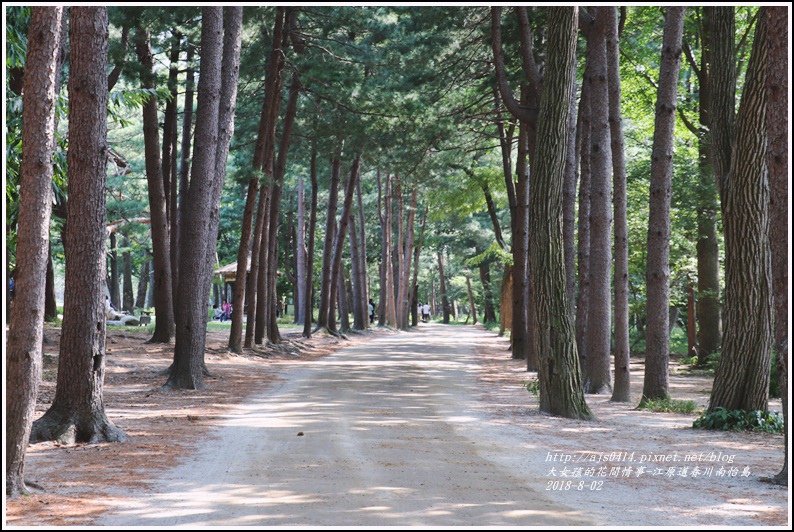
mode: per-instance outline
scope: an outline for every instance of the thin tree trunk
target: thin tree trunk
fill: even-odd
[[[168,218],[166,213],[165,194],[161,172],[157,108],[157,98],[152,94],[143,107],[144,145],[152,239],[153,271],[153,287],[155,314],[155,330],[149,343],[170,343],[174,333],[173,296],[170,254],[171,250]],[[151,90],[155,89],[154,64],[149,35],[143,28],[138,28],[136,38],[136,50],[143,69],[141,76],[142,87]]]
[[[660,77],[658,88],[651,167],[649,210],[647,275],[647,317],[645,370],[642,402],[653,399],[668,398],[669,333],[669,309],[670,303],[669,286],[670,210],[674,131],[676,112],[676,96],[679,72],[684,15],[684,7],[668,7],[666,11],[664,35],[662,47]]]
[[[579,210],[578,215],[578,247],[577,251],[578,273],[578,288],[576,304],[575,325],[577,347],[583,383],[587,381],[587,335],[588,313],[590,294],[590,186],[590,129],[591,125],[590,114],[590,107],[589,84],[585,75],[582,86],[579,110],[578,129],[580,152],[580,177],[578,197]]]
[[[304,323],[303,336],[307,338],[311,338],[312,316],[313,272],[314,266],[315,239],[318,193],[316,162],[317,155],[316,150],[313,146],[310,163],[310,177],[312,189],[311,195],[307,258],[307,265],[306,286],[304,294]]]
[[[428,209],[426,206],[422,216],[422,220],[420,226],[420,233],[418,245],[415,247],[414,254],[413,280],[411,285],[412,287],[412,305],[418,304],[418,280],[419,260],[423,243]],[[419,317],[417,315],[412,324],[413,326],[417,326]]]
[[[144,260],[140,270],[137,294],[135,304],[135,308],[144,308],[146,305],[146,296],[148,287],[150,270],[149,267],[148,251],[144,249]]]
[[[195,76],[193,65],[193,48],[188,41],[186,60],[187,64],[184,109],[183,114],[180,165],[178,183],[172,182],[171,205],[171,258],[173,286],[178,286],[179,268],[179,246],[180,222],[182,218],[184,209],[184,202],[188,187],[191,146]],[[172,188],[179,186],[177,191]]]
[[[132,267],[131,254],[129,248],[129,239],[124,235],[122,243],[125,249],[122,253],[122,282],[123,302],[122,307],[125,312],[132,312],[134,308],[132,277]]]
[[[108,284],[109,286],[110,300],[115,309],[121,309],[121,299],[119,287],[119,275],[117,246],[117,237],[114,231],[110,233],[110,252],[109,256],[110,262],[110,272]]]
[[[362,330],[366,329],[366,323],[368,320],[365,314],[361,293],[365,289],[360,284],[361,277],[360,266],[361,266],[359,245],[358,230],[356,219],[356,214],[350,217],[350,238],[351,272],[351,280],[353,295],[352,307],[353,317],[353,329],[358,330]]]
[[[437,253],[437,261],[438,259],[440,290],[442,299],[443,317],[443,324],[449,324],[450,320],[450,312],[449,301],[446,290],[446,285],[443,266],[443,255],[440,249]]]
[[[469,301],[470,309],[470,313],[473,319],[472,326],[478,323],[476,311],[476,307],[472,290],[471,285],[470,277],[467,273],[465,276],[466,277],[467,291]]]
[[[305,293],[307,289],[307,262],[306,229],[305,188],[303,176],[298,175],[297,212],[297,232],[295,245],[296,267],[296,280],[294,297],[295,307],[295,323],[303,325],[305,316],[304,307],[306,299]]]
[[[339,175],[341,164],[341,160],[339,156],[335,156],[332,162],[332,168],[328,204],[322,266],[320,305],[318,311],[317,328],[329,326],[329,315],[332,304],[331,294],[332,282],[333,244],[334,240],[336,217],[336,213],[338,205],[338,195]]]
[[[270,223],[268,276],[266,280],[271,288],[270,299],[266,304],[270,312],[267,329],[267,335],[270,343],[279,343],[281,339],[277,324],[277,317],[273,312],[276,302],[278,243],[278,222],[280,210],[281,196],[293,125],[296,117],[300,85],[298,74],[294,72],[291,81],[288,100],[284,118],[278,156],[274,169],[273,194],[271,200]]]
[[[356,192],[358,225],[358,232],[354,235],[359,242],[359,281],[362,313],[364,316],[364,329],[366,329],[370,323],[368,313],[369,297],[367,267],[366,240],[365,222],[361,186],[361,178],[356,182]]]
[[[45,321],[53,321],[58,317],[57,308],[57,303],[55,293],[54,269],[51,250],[52,250],[52,242],[50,241],[48,245],[48,254],[46,272],[45,294],[44,315]]]
[[[176,184],[172,178],[173,157],[175,148],[173,138],[177,131],[178,120],[177,95],[177,88],[178,64],[181,36],[176,30],[172,28],[171,46],[169,58],[169,71],[167,87],[171,97],[166,101],[163,119],[163,132],[161,170],[165,195],[166,216],[169,220],[172,235],[175,224],[175,217],[174,208],[177,199],[172,196],[176,190]],[[172,238],[170,252],[172,268],[172,278],[173,300],[176,301],[176,288],[178,284],[174,276],[174,265],[178,259],[175,255],[176,248],[173,236]]]
[[[417,200],[417,191],[415,187],[412,192],[411,202],[406,224],[405,235],[403,240],[402,259],[400,265],[400,293],[402,297],[402,305],[403,311],[400,326],[403,330],[407,330],[409,325],[409,317],[412,306],[412,292],[410,285],[411,254],[414,244],[414,224]]]
[[[351,213],[350,214],[355,193],[356,182],[358,178],[360,159],[360,154],[357,154],[351,166],[351,171],[350,176],[346,183],[344,194],[342,210],[338,226],[335,232],[331,268],[331,285],[336,284],[341,271],[342,254],[344,247],[344,242]],[[330,318],[330,314],[334,313],[333,300],[331,298],[331,305],[329,309],[329,319],[328,328],[333,332],[335,332],[334,324]],[[341,302],[344,298],[344,289],[338,295],[340,302],[340,311],[346,312]]]
[[[6,457],[6,495],[12,497],[28,494],[25,484],[25,457],[34,416],[42,361],[43,324],[45,305],[45,279],[50,248],[49,225],[52,208],[52,186],[55,121],[56,82],[55,75],[60,43],[63,7],[32,7],[27,47],[26,70],[23,81],[23,153],[20,170],[19,201],[14,298],[13,307],[25,310],[6,314],[9,321],[6,357],[6,410],[5,415]]]
[[[66,257],[64,311],[55,397],[48,411],[32,425],[30,442],[55,440],[65,443],[86,442],[91,443],[125,441],[126,435],[106,418],[102,393],[105,364],[105,312],[104,281],[106,273],[105,236],[106,209],[105,198],[107,152],[107,87],[108,21],[106,7],[71,7],[70,19],[69,137],[70,141],[67,159],[69,178],[68,188],[70,211],[64,244]]]
[[[387,172],[383,201],[382,242],[381,285],[381,294],[379,316],[379,327],[384,325],[392,327],[396,327],[396,311],[394,293],[393,262],[392,261],[392,210],[391,203],[392,199],[391,190],[391,178]]]
[[[618,9],[609,7],[604,10],[606,17],[606,39],[609,103],[609,116],[613,180],[614,232],[614,384],[611,402],[630,402],[630,354],[628,301],[629,295],[628,277],[629,271],[629,264],[626,175],[621,105],[621,87],[619,61]]]

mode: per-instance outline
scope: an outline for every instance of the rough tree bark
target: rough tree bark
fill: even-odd
[[[107,76],[108,30],[107,8],[101,7],[71,7],[70,20],[69,134],[70,143],[67,158],[69,181],[68,188],[70,211],[64,244],[66,262],[64,308],[55,399],[46,413],[32,425],[30,442],[54,440],[64,443],[125,441],[125,434],[106,418],[102,393],[105,364],[105,301],[104,288],[106,272],[105,239],[106,204],[105,197],[107,151]]]
[[[649,400],[669,398],[668,387],[669,345],[670,339],[669,317],[670,297],[669,293],[670,211],[673,163],[674,131],[677,104],[676,100],[685,7],[671,7],[666,8],[664,32],[661,55],[660,77],[658,86],[651,168],[648,229],[647,285],[647,315],[645,373],[641,404]]]
[[[242,8],[206,8],[202,8],[202,56],[198,89],[199,95],[196,116],[195,156],[185,204],[185,217],[180,238],[184,245],[180,251],[180,280],[177,288],[179,308],[177,315],[174,361],[165,389],[200,389],[204,387],[203,381],[207,312],[219,218],[218,207],[225,174],[225,163],[230,139],[232,135],[238,76],[242,14]]]
[[[768,411],[768,399],[770,356],[773,340],[772,296],[768,206],[769,200],[768,176],[766,166],[766,107],[767,93],[765,89],[767,60],[766,41],[766,10],[762,8],[758,21],[753,48],[745,78],[745,84],[735,125],[735,138],[727,146],[733,146],[726,172],[718,172],[721,177],[722,208],[726,255],[725,260],[725,328],[722,349],[708,408],[710,413],[720,406],[730,410]],[[728,96],[712,91],[713,103],[721,106],[726,113],[716,113],[712,118],[714,137],[725,139],[721,119],[734,111],[717,98]],[[729,53],[720,54],[714,49],[715,70],[725,61],[732,60]],[[716,36],[716,42],[724,40],[727,49],[729,35]],[[717,32],[726,26],[720,25]]]
[[[28,494],[25,483],[25,455],[34,416],[42,358],[45,279],[49,252],[49,225],[52,207],[52,184],[55,123],[56,69],[62,22],[63,7],[32,7],[27,46],[26,69],[23,80],[23,153],[20,171],[17,257],[13,310],[6,315],[10,319],[6,351],[6,495],[12,497]]]
[[[599,394],[610,393],[612,389],[610,365],[611,345],[611,322],[612,218],[612,196],[611,175],[612,169],[609,120],[609,104],[606,39],[606,14],[612,7],[602,6],[595,8],[594,21],[587,33],[586,73],[590,106],[590,163],[591,167],[590,186],[590,247],[588,316],[587,321],[586,376],[584,387],[586,393]]]
[[[549,414],[578,419],[591,419],[592,415],[586,404],[580,381],[575,337],[567,294],[562,225],[563,207],[562,189],[567,143],[568,114],[570,110],[570,95],[573,90],[577,19],[576,8],[570,7],[548,8],[549,29],[545,95],[542,101],[538,126],[538,140],[533,186],[530,198],[530,227],[533,235],[529,255],[535,275],[535,289],[533,293],[538,349],[540,356],[538,374],[540,385],[540,410]]]
[[[788,235],[789,215],[787,206],[789,169],[788,164],[788,80],[788,12],[785,6],[768,7],[767,16],[768,61],[766,85],[767,97],[767,128],[768,140],[766,157],[770,186],[770,234],[775,324],[775,351],[784,420],[784,434],[788,434],[789,422],[787,409],[789,400],[787,375],[789,354],[788,349]],[[784,462],[781,470],[774,478],[776,483],[788,485],[788,441],[784,438]]]

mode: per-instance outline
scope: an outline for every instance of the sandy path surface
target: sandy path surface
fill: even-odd
[[[282,383],[252,398],[233,411],[195,454],[164,474],[144,492],[126,494],[108,502],[114,508],[94,524],[108,526],[535,526],[595,525],[605,521],[588,517],[572,498],[560,500],[558,493],[545,491],[548,480],[542,459],[531,470],[514,468],[528,457],[527,432],[489,423],[488,416],[476,399],[478,367],[473,348],[486,332],[480,329],[429,325],[414,333],[391,335],[342,349],[329,357],[281,372]]]

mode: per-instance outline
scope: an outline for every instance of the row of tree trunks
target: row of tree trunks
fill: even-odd
[[[380,297],[378,315],[378,326],[397,327],[397,317],[394,290],[395,290],[392,242],[392,182],[390,174],[386,172],[383,187],[380,176],[380,168],[377,172],[379,217],[381,222],[382,242],[380,273]]]
[[[42,359],[43,324],[45,300],[45,280],[49,251],[49,225],[52,207],[52,186],[55,121],[56,85],[55,77],[63,14],[63,7],[32,7],[30,20],[23,94],[23,152],[20,174],[17,257],[13,308],[20,311],[12,312],[9,306],[6,315],[9,320],[6,360],[6,495],[13,497],[27,493],[24,470],[26,452],[35,410]]]
[[[218,205],[225,173],[225,163],[232,132],[238,80],[242,15],[242,8],[204,7],[202,11],[202,59],[200,68],[196,122],[195,152],[180,238],[184,245],[180,251],[180,277],[177,289],[179,308],[176,318],[176,333],[173,364],[165,388],[202,389],[207,317],[207,304],[211,282],[218,222]]]
[[[241,229],[241,238],[237,256],[237,269],[232,304],[234,309],[230,331],[229,348],[234,352],[242,352],[242,332],[243,315],[247,313],[247,318],[244,347],[252,347],[257,297],[256,290],[259,272],[259,252],[266,205],[267,189],[264,185],[260,187],[260,179],[268,157],[272,160],[275,130],[275,122],[281,96],[281,72],[284,65],[282,44],[284,40],[285,8],[277,7],[274,25],[272,46],[265,83],[265,93],[247,193]],[[257,203],[257,195],[259,199],[255,224],[254,221],[254,207]]]

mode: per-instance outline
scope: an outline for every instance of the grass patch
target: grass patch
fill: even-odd
[[[697,404],[691,400],[676,400],[668,398],[663,399],[643,399],[640,404],[636,409],[639,410],[646,410],[656,412],[667,412],[685,414],[693,414],[697,409]]]

